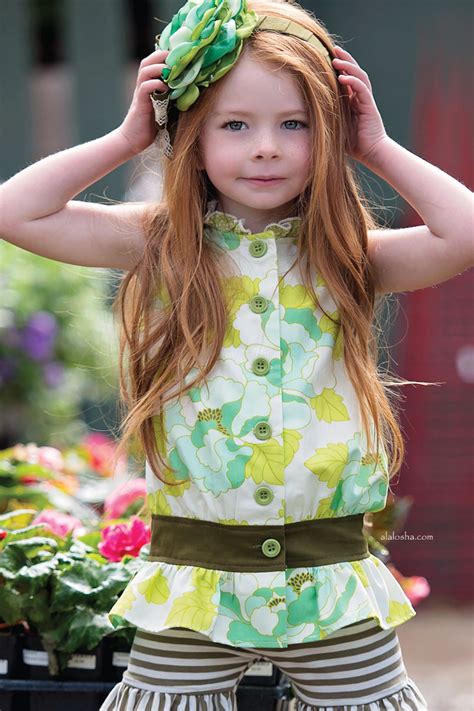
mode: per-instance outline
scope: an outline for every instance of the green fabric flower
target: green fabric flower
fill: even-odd
[[[161,34],[156,36],[156,49],[169,50],[166,60],[167,67],[163,70],[162,79],[170,88],[169,99],[176,101],[177,108],[181,111],[186,111],[198,98],[200,91],[199,87],[207,87],[228,72],[235,63],[241,51],[244,39],[250,35],[258,23],[259,19],[256,13],[248,10],[246,0],[190,0],[177,12]]]

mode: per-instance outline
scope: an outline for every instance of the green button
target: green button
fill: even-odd
[[[257,258],[263,256],[267,251],[268,247],[265,241],[260,239],[256,239],[251,242],[249,247],[249,251],[252,256]]]
[[[272,501],[274,497],[274,493],[270,488],[265,486],[261,486],[255,490],[254,494],[254,498],[257,503],[261,505],[268,505]]]
[[[266,298],[260,295],[256,295],[250,299],[249,305],[251,310],[255,313],[261,313],[266,311],[268,307],[268,303]]]
[[[262,376],[267,374],[270,370],[270,366],[266,358],[260,357],[255,359],[252,365],[252,369],[255,374]]]
[[[281,550],[281,546],[278,540],[270,538],[271,539],[266,539],[263,543],[261,547],[263,554],[268,557],[271,558],[278,556]]]
[[[254,428],[253,432],[256,437],[261,440],[265,440],[270,438],[272,433],[270,425],[266,422],[263,421],[258,423]]]

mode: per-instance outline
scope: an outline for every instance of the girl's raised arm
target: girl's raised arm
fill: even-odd
[[[0,186],[0,237],[24,249],[55,260],[77,265],[129,269],[140,257],[145,237],[142,227],[142,219],[147,208],[146,203],[131,203],[112,206],[73,200],[76,195],[123,163],[134,157],[152,143],[156,135],[153,108],[148,95],[156,89],[162,91],[165,86],[156,76],[160,77],[166,52],[158,51],[151,54],[141,62],[134,94],[130,108],[120,127],[97,139],[62,151],[42,159],[18,173]]]

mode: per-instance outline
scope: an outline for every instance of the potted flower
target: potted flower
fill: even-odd
[[[130,538],[137,536],[139,524],[133,521],[129,524],[129,532],[122,531],[121,541],[125,544],[124,554],[119,561],[120,541],[116,531],[112,531],[114,541],[108,539],[109,532],[91,532],[75,537],[72,529],[64,537],[55,533],[47,523],[31,521],[28,526],[8,531],[0,542],[0,588],[3,596],[15,601],[6,611],[5,622],[12,624],[20,618],[26,621],[32,633],[26,636],[24,654],[32,677],[42,677],[47,668],[39,668],[46,658],[48,673],[55,678],[86,676],[71,668],[71,656],[81,654],[96,654],[95,673],[100,678],[101,671],[98,648],[103,638],[115,631],[108,619],[107,613],[138,568],[136,539],[133,546]],[[147,528],[139,541],[143,544],[146,540]],[[43,652],[43,658],[27,652]],[[92,670],[87,670],[87,678],[93,677]],[[109,558],[99,552],[101,548],[108,554]],[[114,563],[110,558],[114,550]]]
[[[11,589],[8,585],[0,585],[0,678],[24,678],[26,671],[22,659],[23,639],[28,627],[25,621],[21,619],[22,613],[20,598],[16,590]],[[36,512],[32,510],[19,510],[11,514],[0,516],[0,546],[8,535],[9,531],[20,528],[29,522]]]
[[[130,521],[119,520],[104,526],[101,531],[99,541],[96,533],[95,540],[89,536],[88,540],[96,545],[101,555],[111,562],[122,563],[131,557],[133,561],[137,558],[146,559],[149,551],[150,527],[141,520],[138,516],[132,515]],[[122,627],[107,635],[104,640],[103,679],[120,681],[124,670],[127,666],[136,628],[132,626]],[[139,501],[143,501],[143,479],[142,483],[135,486],[123,486],[106,501],[105,511],[109,513],[128,510],[130,505],[135,509]]]

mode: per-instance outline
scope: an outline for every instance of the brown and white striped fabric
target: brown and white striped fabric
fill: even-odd
[[[239,648],[213,642],[203,634],[182,628],[172,628],[157,634],[137,630],[128,666],[122,680],[110,693],[99,711],[237,711],[235,691],[246,670],[256,661],[270,661],[290,679],[295,695],[295,711],[426,711],[428,707],[416,684],[408,677],[403,661],[396,631],[381,629],[375,620],[369,619],[340,629],[321,641],[293,645],[285,649]]]

